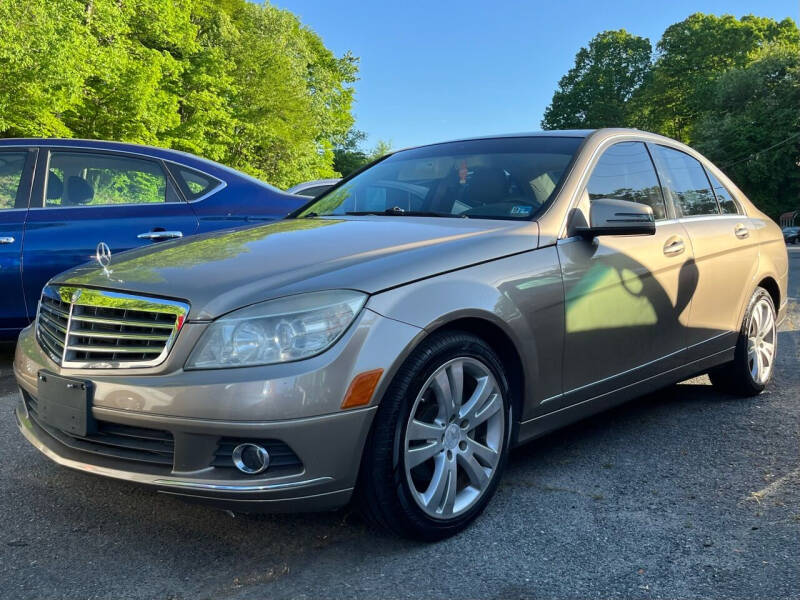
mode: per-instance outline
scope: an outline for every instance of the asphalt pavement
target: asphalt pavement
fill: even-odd
[[[0,350],[0,598],[218,599],[285,598],[687,598],[800,598],[800,248],[791,250],[791,313],[779,336],[779,356],[774,380],[766,392],[753,399],[733,398],[714,391],[704,376],[647,396],[515,450],[497,494],[483,516],[467,532],[435,545],[412,543],[372,531],[350,510],[323,514],[240,517],[190,504],[142,488],[60,468],[38,453],[18,434],[11,411],[18,399],[10,369],[11,349]]]

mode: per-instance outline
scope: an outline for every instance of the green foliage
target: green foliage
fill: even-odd
[[[341,176],[345,177],[373,161],[387,154],[392,151],[391,143],[385,140],[379,140],[374,148],[369,151],[363,149],[363,144],[366,140],[366,133],[353,129],[347,133],[342,143],[333,149],[334,159],[333,167]]]
[[[797,208],[800,197],[800,51],[797,45],[782,43],[767,46],[754,56],[752,62],[746,66],[728,71],[717,80],[710,90],[709,109],[695,126],[695,146],[715,163],[723,167],[726,172],[761,209],[776,218],[783,212]],[[767,151],[762,151],[783,140],[787,142]]]
[[[548,129],[590,128],[622,126],[629,121],[629,101],[635,90],[639,87],[650,68],[651,56],[651,45],[648,39],[632,35],[624,30],[606,31],[599,34],[590,41],[588,48],[581,48],[575,59],[575,64],[559,82],[559,87],[545,112],[541,127]]]
[[[343,141],[353,122],[351,110],[358,60],[348,53],[337,58],[314,32],[303,26],[294,15],[269,4],[257,5],[241,0],[2,0],[0,10],[0,136],[55,136],[113,139],[181,149],[218,160],[283,187],[305,180],[334,175],[333,147]]]
[[[770,147],[800,132],[800,84],[797,65],[800,60],[800,30],[790,18],[781,21],[749,15],[738,19],[730,15],[718,16],[697,13],[667,28],[657,45],[657,56],[651,62],[648,42],[622,31],[601,33],[576,55],[576,64],[561,81],[542,122],[543,128],[626,126],[656,132],[693,145],[724,169],[751,199],[773,217],[798,206],[800,169],[800,141],[797,137],[774,148]]]
[[[638,113],[632,121],[642,128],[659,132],[687,143],[693,142],[693,127],[708,109],[715,84],[720,75],[730,69],[742,67],[749,63],[763,46],[772,42],[784,42],[797,45],[800,41],[797,27],[790,18],[779,22],[766,18],[747,16],[737,19],[729,14],[721,17],[697,13],[667,28],[657,46],[659,55],[636,101]]]

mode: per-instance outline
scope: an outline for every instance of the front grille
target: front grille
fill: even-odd
[[[104,368],[153,366],[163,361],[180,329],[189,310],[188,305],[178,302],[91,289],[62,286],[49,286],[44,289],[40,302],[36,330],[39,343],[55,362],[65,367],[86,368]]]
[[[62,444],[72,449],[100,456],[152,464],[167,467],[171,471],[173,466],[174,448],[173,435],[167,431],[129,426],[101,421],[96,422],[96,430],[84,436],[77,436],[45,425],[38,419],[37,402],[31,395],[24,393],[28,413],[34,421],[52,437]]]

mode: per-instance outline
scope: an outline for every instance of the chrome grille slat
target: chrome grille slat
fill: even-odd
[[[65,340],[65,335],[59,336],[57,331],[51,329],[50,326],[43,322],[39,324],[42,329],[42,332],[53,342],[55,342],[57,346],[63,347]]]
[[[120,326],[142,327],[146,327],[166,329],[172,329],[173,325],[171,324],[160,323],[156,321],[151,322],[142,320],[126,319],[116,319],[101,317],[94,317],[83,315],[73,315],[73,321],[85,322],[98,324]]]
[[[47,326],[56,330],[63,334],[67,334],[67,329],[65,324],[63,325],[45,313],[40,313],[40,318],[44,319],[43,323],[44,322]]]
[[[40,345],[60,366],[76,368],[123,368],[155,366],[165,359],[177,336],[189,310],[188,305],[181,302],[71,286],[46,286],[40,301],[36,329]]]
[[[158,347],[136,346],[132,347],[118,346],[102,346],[90,344],[72,344],[67,347],[67,351],[75,351],[99,353],[116,353],[129,354],[136,353],[140,354],[145,353],[151,353],[160,354],[164,347]]]
[[[170,335],[143,333],[128,333],[94,330],[75,329],[74,326],[69,332],[74,336],[113,339],[149,341],[160,341],[165,342],[169,340]]]
[[[62,318],[66,321],[69,317],[69,313],[63,311],[56,307],[45,304],[44,303],[41,307],[46,313],[51,315],[54,317]]]

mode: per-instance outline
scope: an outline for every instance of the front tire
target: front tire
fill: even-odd
[[[510,393],[503,365],[495,352],[481,339],[469,333],[456,331],[432,335],[410,356],[396,374],[379,407],[362,461],[359,496],[362,511],[369,522],[402,536],[427,541],[439,540],[463,530],[482,512],[494,494],[507,457],[512,423]]]
[[[758,287],[754,293],[747,308],[735,350],[734,360],[710,371],[709,375],[711,382],[714,386],[727,392],[744,397],[758,395],[763,391],[773,375],[777,348],[776,310],[770,295],[765,288]]]

